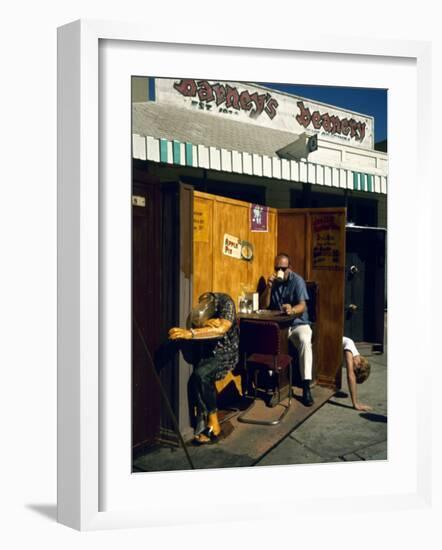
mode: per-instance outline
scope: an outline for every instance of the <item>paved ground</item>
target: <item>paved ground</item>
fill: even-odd
[[[332,389],[316,386],[312,391],[316,404],[312,407],[305,407],[300,401],[301,390],[294,387],[297,397],[293,397],[289,410],[280,424],[271,426],[266,426],[239,422],[237,414],[231,415],[222,425],[223,436],[216,445],[207,445],[200,447],[195,447],[189,440],[187,448],[193,465],[195,469],[253,466],[274,447],[283,440],[319,408],[327,402],[333,394]],[[189,469],[191,467],[182,448],[172,448],[166,445],[161,445],[134,459],[134,466],[137,471],[157,471]],[[251,420],[275,421],[283,411],[282,405],[273,408],[267,407],[262,399],[258,399],[253,408],[246,411],[245,417]],[[245,411],[251,402],[247,400],[242,403],[236,403]],[[288,400],[283,400],[286,405]]]
[[[358,386],[360,401],[373,407],[373,412],[363,413],[353,410],[347,389],[345,369],[343,371],[343,387],[340,393],[334,396],[320,409],[264,456],[256,465],[274,465],[364,460],[387,460],[387,361],[386,354],[371,355],[369,359],[372,367],[370,376],[366,382]]]
[[[331,397],[324,395],[320,397],[324,389],[317,387],[312,390],[319,403],[326,403],[313,414],[299,403],[292,404],[291,410],[279,427],[268,427],[239,424],[235,418],[230,421],[232,432],[226,439],[214,446],[198,448],[189,445],[189,452],[196,468],[209,468],[335,462],[340,461],[387,460],[387,359],[385,354],[368,356],[372,367],[370,376],[364,384],[358,386],[360,401],[374,407],[371,413],[362,413],[353,409],[348,394],[345,369],[343,371],[343,388],[339,393]],[[182,448],[161,447],[137,458],[134,462],[134,471],[150,471],[183,470],[190,468]],[[297,426],[293,431],[289,426]],[[228,429],[223,424],[223,431]]]

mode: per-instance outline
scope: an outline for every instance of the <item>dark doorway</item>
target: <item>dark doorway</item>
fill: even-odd
[[[291,208],[313,208],[336,207],[347,207],[347,222],[351,222],[359,226],[377,227],[378,222],[378,201],[368,196],[357,196],[345,190],[334,188],[332,193],[328,193],[315,190],[311,184],[304,183],[302,190],[291,190]]]
[[[171,417],[171,409],[182,430],[186,425],[186,412],[180,409],[180,400],[187,382],[185,369],[179,367],[180,358],[177,346],[168,339],[168,330],[174,326],[182,326],[189,309],[191,270],[188,265],[192,256],[189,244],[192,238],[191,219],[192,190],[177,182],[163,182],[143,171],[134,169],[134,181],[132,191],[133,227],[132,242],[132,280],[133,328],[132,337],[133,355],[132,360],[133,454],[137,454],[143,449],[160,441],[177,442],[176,425]]]
[[[178,349],[168,340],[168,332],[171,327],[179,325],[181,256],[180,251],[180,196],[181,186],[176,182],[160,183],[159,179],[135,170],[132,191],[133,226],[132,241],[132,302],[133,312],[132,351],[133,447],[135,455],[142,449],[159,441],[176,441],[177,437],[167,404],[161,397],[162,388],[176,417],[178,417],[179,388]],[[143,344],[143,338],[147,348]]]
[[[159,184],[149,183],[133,185],[132,211],[133,217],[132,244],[132,303],[134,323],[132,337],[132,395],[133,403],[132,428],[133,448],[153,443],[159,437],[160,429],[161,400],[152,369],[151,359],[160,343],[160,334],[158,320],[160,313],[160,273],[157,267],[160,261],[160,229],[159,204],[160,199]],[[144,350],[138,327],[149,349],[149,355]]]
[[[382,352],[384,340],[385,283],[385,243],[386,233],[384,229],[368,228],[354,228],[348,227],[346,233],[346,276],[345,299],[345,319],[344,334],[358,342],[367,342],[376,344]]]
[[[230,182],[182,176],[180,180],[193,186],[194,190],[198,191],[226,197],[256,204],[266,205],[266,188],[263,186],[247,184],[241,184],[234,182]]]

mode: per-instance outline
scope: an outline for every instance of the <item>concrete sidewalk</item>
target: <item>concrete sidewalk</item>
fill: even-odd
[[[342,390],[334,396],[319,410],[268,452],[256,465],[260,466],[271,465],[296,464],[387,459],[387,357],[385,353],[368,356],[371,366],[371,374],[366,382],[357,386],[359,401],[372,407],[373,411],[366,413],[353,410],[347,387],[346,372],[344,368]]]
[[[357,387],[360,402],[373,406],[373,412],[362,413],[353,409],[347,388],[345,368],[343,371],[343,389],[331,397],[324,394],[325,388],[315,387],[312,392],[321,408],[315,411],[305,407],[295,400],[290,411],[280,426],[255,426],[248,424],[239,424],[235,417],[229,421],[231,432],[226,439],[213,446],[196,447],[189,445],[188,450],[196,468],[242,467],[369,460],[385,460],[387,456],[387,359],[386,354],[374,354],[369,357],[371,365],[371,374],[367,381]],[[182,448],[172,448],[168,446],[162,446],[148,452],[134,460],[134,472],[186,470],[190,467]],[[257,414],[263,414],[267,410],[261,402],[261,410]],[[274,409],[268,409],[269,414],[275,414]],[[223,430],[227,431],[227,426],[223,425]],[[361,348],[361,352],[366,355],[365,351]]]

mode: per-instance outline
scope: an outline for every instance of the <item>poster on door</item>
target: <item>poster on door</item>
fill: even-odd
[[[250,207],[250,228],[252,232],[268,232],[268,207],[263,206],[258,204],[252,204]]]
[[[343,270],[343,252],[341,248],[341,236],[342,232],[341,225],[341,214],[325,213],[322,214],[312,215],[312,269],[337,270]]]

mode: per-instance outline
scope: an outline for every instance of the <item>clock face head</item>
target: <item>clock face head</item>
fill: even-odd
[[[251,244],[247,242],[243,242],[241,250],[241,254],[244,259],[247,260],[251,260],[253,257],[253,248]]]

